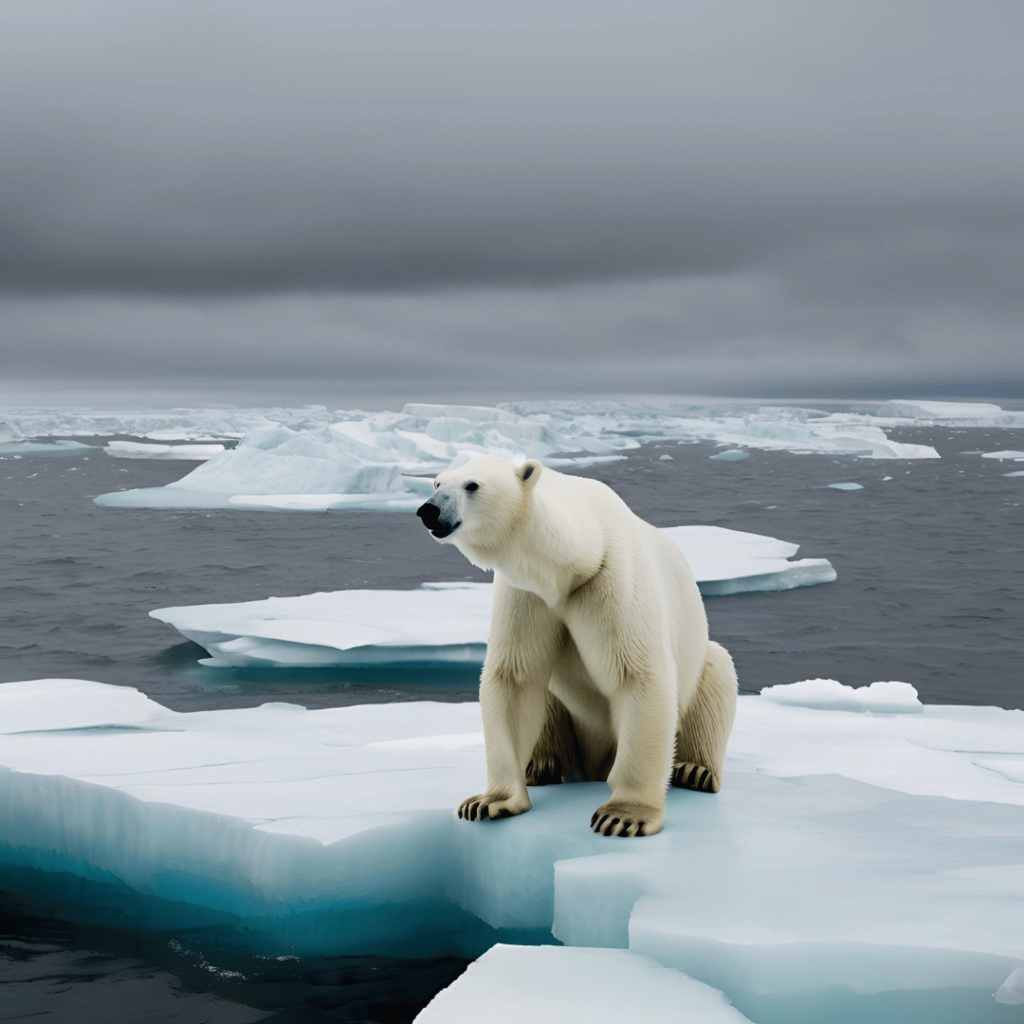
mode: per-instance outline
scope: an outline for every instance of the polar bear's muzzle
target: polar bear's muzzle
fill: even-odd
[[[442,539],[447,537],[462,525],[462,521],[455,518],[451,510],[444,508],[431,499],[418,508],[416,514],[435,538]]]

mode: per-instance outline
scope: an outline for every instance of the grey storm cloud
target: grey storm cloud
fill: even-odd
[[[100,371],[137,361],[139,372],[205,356],[207,366],[277,374],[288,353],[303,352],[311,371],[369,377],[400,364],[409,375],[477,367],[482,380],[499,357],[513,367],[541,358],[569,364],[585,354],[611,381],[625,345],[649,360],[642,375],[657,380],[671,360],[709,352],[725,367],[780,352],[787,366],[836,350],[872,365],[939,354],[952,367],[971,363],[959,333],[966,330],[993,373],[1010,364],[1024,318],[1024,132],[1020,132],[1024,6],[1010,0],[736,1],[520,0],[516,3],[364,0],[246,2],[121,0],[7,0],[0,9],[0,330],[7,364],[41,372],[64,357]]]

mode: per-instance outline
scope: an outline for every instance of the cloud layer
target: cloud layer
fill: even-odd
[[[1013,374],[1024,313],[1024,133],[1019,132],[1024,8],[1009,2],[734,3],[574,0],[497,5],[463,2],[56,2],[6,3],[0,15],[0,238],[0,342],[8,374],[184,375],[201,366],[210,379],[293,377],[486,383],[497,375],[514,387],[553,373],[586,390],[663,385],[721,389],[757,382],[939,379]]]

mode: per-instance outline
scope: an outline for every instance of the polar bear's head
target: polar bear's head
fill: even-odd
[[[525,514],[527,498],[541,475],[542,464],[532,459],[518,467],[500,457],[486,457],[441,473],[435,478],[435,494],[416,511],[430,533],[441,543],[452,543],[471,558],[474,552],[493,551],[503,546]]]

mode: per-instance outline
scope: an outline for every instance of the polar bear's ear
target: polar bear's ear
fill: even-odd
[[[528,460],[517,469],[517,475],[524,487],[524,491],[529,492],[535,485],[541,474],[543,467],[539,461],[535,460]]]

